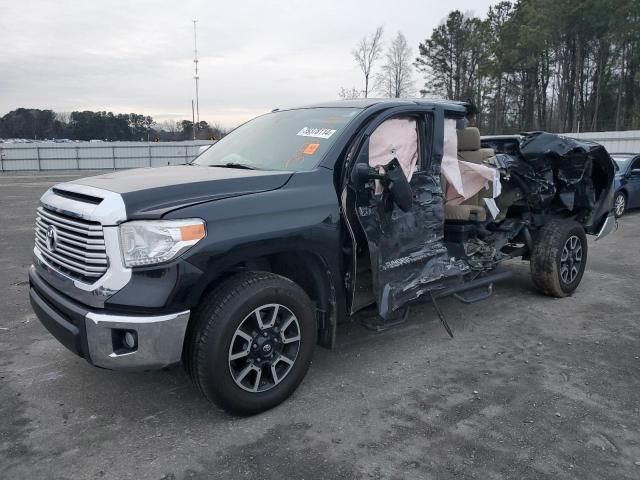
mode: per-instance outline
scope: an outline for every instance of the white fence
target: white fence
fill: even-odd
[[[75,170],[121,169],[179,164],[183,164],[195,158],[203,145],[209,145],[215,142],[197,140],[193,141],[153,143],[140,142],[58,143],[43,142],[23,143],[0,143],[0,171],[16,171]]]
[[[178,164],[183,164],[195,158],[199,153],[201,146],[215,143],[210,141],[190,141],[154,143],[137,142],[65,143],[36,142],[30,143],[0,143],[0,171],[17,171],[74,170],[121,169]],[[610,153],[640,153],[640,131],[568,133],[563,135],[602,143]]]
[[[631,153],[635,154],[640,153],[640,131],[636,130],[634,131],[623,131],[576,133],[568,133],[563,135],[570,137],[594,141],[603,145],[609,153]]]

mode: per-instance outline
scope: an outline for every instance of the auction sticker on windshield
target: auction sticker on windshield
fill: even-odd
[[[303,151],[303,153],[307,155],[311,155],[315,154],[316,150],[319,148],[320,144],[318,143],[309,143]]]
[[[301,136],[318,138],[327,139],[331,137],[336,131],[334,129],[322,128],[304,127],[301,131],[297,133],[297,136]]]

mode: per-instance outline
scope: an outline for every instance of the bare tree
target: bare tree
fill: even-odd
[[[352,52],[354,58],[358,64],[364,75],[365,79],[364,97],[367,98],[369,91],[369,81],[373,65],[382,53],[382,43],[383,27],[379,26],[370,36],[366,36],[361,39],[357,47]]]
[[[385,56],[386,62],[383,66],[381,73],[376,76],[376,88],[383,96],[394,98],[408,97],[414,94],[414,87],[412,75],[412,50],[408,45],[406,38],[400,31],[393,40]]]
[[[70,112],[56,112],[55,115],[55,119],[64,124],[68,124],[71,116]]]
[[[175,120],[166,120],[160,123],[160,129],[172,134],[174,134],[178,132],[178,128]]]
[[[354,87],[349,88],[341,87],[339,93],[338,91],[338,95],[341,99],[346,100],[358,99],[361,95],[361,91]]]

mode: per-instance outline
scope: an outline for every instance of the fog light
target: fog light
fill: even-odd
[[[116,329],[112,329],[112,342],[114,354],[119,355],[127,354],[135,352],[138,347],[138,336],[135,330]]]
[[[133,349],[136,345],[136,340],[135,336],[131,331],[127,331],[124,336],[124,342],[127,347],[131,349]]]

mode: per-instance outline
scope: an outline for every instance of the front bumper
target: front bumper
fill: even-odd
[[[185,334],[190,314],[189,310],[180,312],[160,315],[125,315],[87,309],[82,305],[66,297],[48,285],[38,274],[33,266],[29,270],[31,304],[38,318],[51,334],[67,348],[96,366],[118,370],[140,370],[160,368],[180,362]],[[124,336],[128,334],[128,339],[135,341],[127,343]]]

